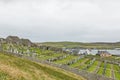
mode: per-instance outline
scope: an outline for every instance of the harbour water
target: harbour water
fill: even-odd
[[[120,50],[110,49],[112,50],[100,49],[89,49],[91,50],[85,49],[81,49],[80,48],[79,53],[82,53],[87,52],[94,55],[98,53],[98,51],[106,51],[110,53],[111,54],[116,55],[120,55]]]

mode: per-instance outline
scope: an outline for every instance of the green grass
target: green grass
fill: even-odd
[[[86,58],[87,59],[83,59],[82,62],[78,63],[80,64],[75,64],[74,67],[79,69],[82,70],[86,69],[87,65],[87,64],[84,63],[88,63],[86,62],[90,60]]]
[[[106,76],[111,78],[111,73],[112,75],[111,70],[112,69],[106,69],[105,73],[105,77]]]
[[[100,66],[100,67],[104,67],[104,62],[102,62]]]
[[[94,61],[93,65],[96,66],[98,66],[99,62],[100,61]]]
[[[84,70],[87,66],[86,64],[83,64],[78,67],[80,70]]]
[[[111,66],[113,64],[107,63],[106,65],[105,76],[110,77],[111,79],[112,75],[112,71]]]
[[[119,48],[120,47],[120,44],[119,43],[116,44],[116,43],[115,44],[114,43],[82,43],[82,42],[68,42],[68,41],[64,41],[64,42],[44,42],[44,43],[36,43],[36,44],[42,44],[42,45],[46,45],[47,46],[59,47],[59,48],[66,47],[66,48],[77,48],[80,47],[80,48],[98,48],[98,49],[113,49],[113,48]],[[113,45],[114,44],[114,45]]]
[[[73,59],[77,59],[79,56],[70,55],[65,58],[64,59],[55,61],[54,63],[61,64],[65,64],[73,60]]]
[[[90,64],[91,60],[92,59],[90,59],[86,61],[85,64]]]
[[[104,68],[100,67],[97,73],[97,74],[102,75],[103,75],[103,69]]]
[[[87,71],[92,72],[94,72],[96,69],[98,65],[99,61],[94,61],[94,62],[87,70]]]
[[[79,76],[74,74],[61,69],[50,66],[45,64],[40,64],[39,62],[39,64],[28,60],[19,58],[12,55],[4,54],[0,53],[0,80],[84,80],[83,78]]]
[[[111,64],[107,63],[106,68],[111,69]]]
[[[116,80],[120,80],[120,67],[117,65],[113,65],[114,72]]]
[[[70,65],[70,67],[74,67],[79,66],[82,62],[86,60],[86,58],[83,58],[79,60],[75,63]]]
[[[114,70],[116,71],[120,71],[120,67],[117,65],[113,65]]]
[[[39,55],[39,59],[44,60],[50,59],[53,58],[57,58],[57,57],[65,55],[66,54],[54,53],[51,55]]]
[[[94,72],[95,71],[97,66],[91,66],[90,69],[89,67],[87,71],[92,72]]]
[[[101,61],[101,58],[99,56],[95,56],[90,55],[86,56],[84,57],[86,58],[83,58],[77,61],[77,62],[70,65],[69,66],[73,68],[77,68],[83,70],[83,69],[89,72],[90,72],[94,73],[99,64],[100,61],[101,63],[100,68],[97,69],[99,69],[97,73],[97,74],[102,75],[103,73],[105,63]],[[23,72],[19,72],[21,73],[26,72],[24,73],[28,72],[26,73],[31,73],[31,75],[28,75],[32,77],[32,79],[36,79],[34,80],[38,79],[35,77],[37,76],[32,73],[35,73],[36,72],[32,70],[31,65],[32,65],[34,64],[29,65],[31,64],[27,64],[30,62],[26,62],[23,60],[17,60],[14,58],[10,57],[10,58],[9,60],[9,56],[4,56],[4,58],[1,54],[0,56],[0,60],[2,63],[2,61],[7,65],[10,64],[8,65],[16,68],[14,69],[19,69]],[[29,48],[30,52],[34,52],[37,53],[37,57],[42,60],[46,60],[56,58],[58,57],[68,55],[64,53],[55,53],[54,51],[46,50],[42,50],[38,48],[31,47]],[[78,58],[79,56],[70,55],[65,58],[60,60],[53,61],[55,62],[53,63],[62,64],[66,64],[71,61]],[[104,76],[109,77],[111,77],[111,65],[112,64],[108,63],[106,64],[106,68]],[[0,72],[1,79],[10,79],[13,78],[11,79],[15,78],[10,76],[12,75],[9,75],[10,73],[3,72],[1,69]],[[18,49],[18,51],[22,51],[26,53],[26,52],[28,48],[29,47],[23,46],[14,45],[13,48]],[[117,65],[113,65],[113,67],[115,74],[116,78],[120,79],[119,78],[119,76],[118,76],[120,73],[117,72],[120,71],[120,67]],[[103,60],[111,60],[109,61],[115,60],[116,56],[111,56],[113,57],[103,58],[102,59]],[[47,72],[49,70],[44,71],[46,72],[49,73],[49,74],[46,74],[49,75],[50,79],[56,76],[57,75],[59,75],[59,73],[54,74],[56,75],[52,74],[52,77],[50,74],[51,73]],[[92,58],[97,58],[95,59],[99,61],[92,62],[94,63],[88,67],[88,66],[90,63]],[[68,41],[67,45],[71,47],[71,46],[74,47],[79,43],[75,43],[74,42],[75,45],[72,44],[74,43],[70,43]],[[7,50],[8,46],[7,48],[8,44],[3,44],[4,51],[5,50]],[[23,80],[27,78],[24,76],[21,76],[18,78]],[[93,46],[95,45],[84,44],[84,46],[91,47],[89,46]],[[3,60],[4,60],[7,59],[7,60],[5,63]],[[44,79],[46,78],[42,76],[41,78]],[[83,44],[84,43],[80,43],[82,46]],[[27,54],[23,54],[26,55],[27,57]],[[64,45],[62,44],[61,44],[62,46]],[[37,70],[36,67],[35,70]],[[40,70],[42,71],[41,68]],[[27,69],[28,68],[30,69]],[[8,77],[5,77],[6,76]]]
[[[6,73],[0,70],[0,80],[6,80],[10,79],[10,76]]]
[[[120,73],[116,71],[114,71],[115,77],[116,80],[120,80]]]

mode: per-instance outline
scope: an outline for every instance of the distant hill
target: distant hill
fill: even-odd
[[[47,42],[41,43],[37,43],[37,45],[43,45],[56,47],[63,48],[61,47],[72,48],[92,48],[95,49],[93,48],[102,49],[109,49],[120,48],[120,42],[116,42],[112,43],[113,42],[109,43],[111,42],[99,42],[89,43],[75,42],[70,42],[64,41],[66,42]]]
[[[52,67],[48,65],[37,63],[24,59],[19,58],[9,54],[6,54],[0,53],[0,80],[86,80],[81,77],[77,75],[66,71],[58,68]]]

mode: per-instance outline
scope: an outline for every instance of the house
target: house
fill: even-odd
[[[98,51],[97,55],[101,56],[102,57],[109,57],[113,55],[111,54],[107,51]]]
[[[89,55],[92,54],[90,49],[80,49],[78,53],[79,54]]]

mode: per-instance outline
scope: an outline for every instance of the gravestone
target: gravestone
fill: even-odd
[[[32,57],[34,58],[38,55],[36,53],[32,53]]]

